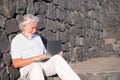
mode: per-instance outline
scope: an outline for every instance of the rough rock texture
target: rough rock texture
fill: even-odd
[[[11,41],[14,37],[16,35],[20,32],[18,25],[19,22],[22,16],[27,13],[30,13],[40,17],[40,21],[38,24],[37,32],[47,40],[51,40],[52,39],[56,40],[61,39],[63,44],[62,46],[63,50],[65,53],[64,58],[69,62],[80,62],[88,59],[102,57],[120,57],[120,13],[119,15],[120,9],[120,0],[1,0],[0,3],[0,52],[1,50],[0,57],[0,80],[16,80],[19,75],[18,70],[13,67],[11,63],[10,48]],[[96,76],[92,78],[90,79],[96,80]],[[117,78],[113,80],[118,80]],[[119,73],[116,74],[119,76]],[[112,80],[110,77],[109,80]]]

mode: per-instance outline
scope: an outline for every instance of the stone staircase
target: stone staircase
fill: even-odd
[[[118,57],[111,57],[107,58],[101,58],[89,59],[89,60],[77,63],[74,63],[70,64],[70,65],[75,72],[80,76],[81,80],[120,80],[120,58]],[[56,76],[54,77],[50,77],[45,80],[61,80]]]

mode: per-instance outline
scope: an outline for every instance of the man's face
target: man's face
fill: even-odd
[[[34,34],[36,31],[37,26],[37,22],[33,21],[30,22],[30,23],[26,25],[23,29],[24,32],[30,35]]]

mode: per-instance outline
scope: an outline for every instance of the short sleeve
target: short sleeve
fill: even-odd
[[[12,58],[21,58],[21,49],[19,41],[14,39],[11,44],[11,54]]]

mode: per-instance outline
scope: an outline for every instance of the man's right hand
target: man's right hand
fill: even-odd
[[[37,61],[41,59],[47,58],[47,55],[45,54],[37,56],[34,57],[34,61]]]

